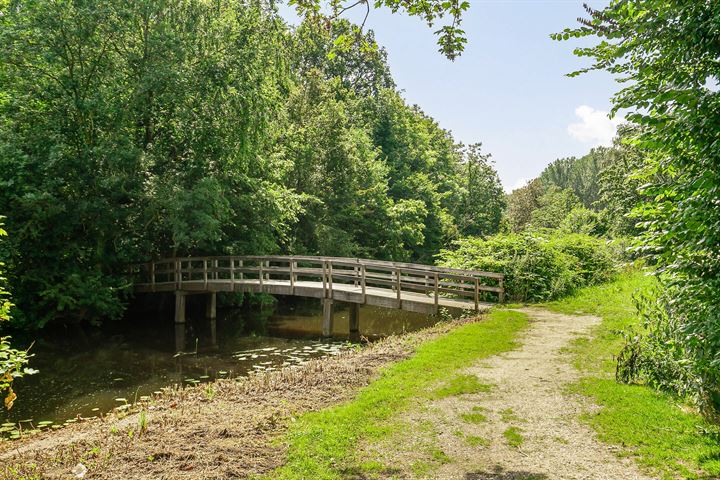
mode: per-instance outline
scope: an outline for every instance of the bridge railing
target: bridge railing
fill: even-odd
[[[365,296],[368,288],[381,288],[393,291],[399,301],[403,292],[418,293],[433,297],[436,305],[440,298],[452,297],[473,300],[476,308],[481,301],[488,300],[488,296],[496,296],[499,303],[504,301],[504,276],[500,273],[461,270],[434,266],[353,258],[304,256],[213,256],[164,259],[133,266],[136,284],[153,290],[172,285],[178,290],[183,290],[183,285],[203,283],[206,288],[209,282],[249,283],[270,285],[284,282],[292,287],[302,286],[303,282],[321,282],[325,298],[332,298],[333,292],[339,285],[352,286]]]

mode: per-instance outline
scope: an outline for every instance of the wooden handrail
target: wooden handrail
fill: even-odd
[[[254,261],[258,261],[262,260],[269,261],[287,262],[290,258],[301,262],[306,261],[311,262],[330,261],[337,265],[355,266],[364,264],[368,267],[400,268],[404,271],[410,269],[422,271],[464,275],[483,277],[497,279],[501,279],[505,277],[502,273],[459,269],[447,267],[399,262],[343,257],[311,256],[257,256],[240,255],[236,256],[183,257],[187,260],[191,259],[198,261],[205,259],[209,260],[214,259],[220,260],[239,259]],[[155,260],[155,264],[175,262],[176,258],[164,258]]]
[[[156,260],[143,264],[132,266],[132,271],[150,277],[136,283],[145,286],[156,292],[158,285],[174,284],[177,290],[182,290],[184,282],[201,282],[205,290],[210,282],[229,282],[234,287],[239,282],[255,281],[252,277],[257,276],[257,282],[262,289],[266,283],[280,281],[288,282],[294,293],[300,278],[321,280],[324,298],[334,298],[334,284],[338,283],[359,288],[365,303],[368,287],[393,289],[399,306],[402,302],[402,291],[434,295],[434,303],[437,308],[441,296],[446,294],[473,299],[475,308],[479,308],[483,292],[497,293],[499,302],[504,302],[504,275],[499,273],[471,271],[424,265],[341,257],[297,256],[211,256],[207,257],[188,257]],[[485,278],[491,279],[497,286],[480,281]],[[192,274],[201,272],[201,280]],[[252,274],[250,279],[245,279],[245,273]],[[198,268],[202,261],[202,270]]]

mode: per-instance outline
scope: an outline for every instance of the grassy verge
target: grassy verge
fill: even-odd
[[[456,374],[474,361],[516,348],[515,338],[518,332],[527,326],[527,316],[518,312],[495,310],[480,322],[467,324],[453,330],[439,338],[421,345],[412,357],[388,367],[378,379],[360,391],[355,400],[333,408],[303,415],[292,426],[287,438],[289,445],[287,463],[271,475],[270,478],[291,479],[309,478],[318,479],[334,479],[357,470],[361,460],[354,457],[354,450],[362,439],[377,439],[392,432],[396,422],[389,421],[395,414],[404,410],[419,398],[435,398],[444,396],[448,391],[476,390],[486,388]]]
[[[651,285],[653,280],[639,272],[622,275],[616,282],[580,290],[575,296],[545,305],[550,309],[561,313],[598,315],[603,320],[590,337],[577,339],[570,348],[575,364],[585,375],[572,389],[589,397],[602,409],[585,417],[603,441],[620,446],[624,454],[631,455],[640,463],[664,478],[709,479],[720,478],[720,445],[716,434],[708,433],[716,430],[679,399],[663,394],[644,386],[617,384],[614,379],[614,357],[620,350],[623,342],[620,331],[637,323],[632,302],[633,293]]]

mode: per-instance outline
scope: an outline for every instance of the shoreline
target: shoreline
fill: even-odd
[[[0,457],[3,463],[0,478],[67,478],[79,462],[87,469],[87,478],[158,478],[169,475],[173,478],[244,477],[267,473],[283,465],[287,446],[278,441],[297,416],[347,400],[376,377],[383,367],[409,357],[417,346],[463,324],[477,321],[480,317],[443,322],[419,331],[390,336],[361,348],[348,350],[339,355],[310,361],[303,366],[256,374],[239,379],[221,380],[197,386],[165,389],[164,394],[142,404],[134,404],[129,413],[113,412],[100,418],[80,421],[55,431],[47,431],[24,439],[0,443]]]

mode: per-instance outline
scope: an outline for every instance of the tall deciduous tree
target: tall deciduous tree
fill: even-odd
[[[32,1],[15,0],[1,4],[0,36],[0,206],[9,213],[8,224],[15,234],[11,240],[9,266],[15,296],[23,311],[33,313],[36,324],[65,313],[88,320],[121,314],[126,264],[153,255],[211,252],[270,252],[297,209],[297,200],[280,185],[279,168],[264,154],[270,124],[280,106],[286,77],[282,25],[259,3],[242,5],[231,1],[209,2],[198,0],[171,2],[110,0],[106,2]]]
[[[505,197],[499,177],[490,160],[490,155],[481,153],[481,144],[472,144],[463,149],[464,162],[461,174],[465,180],[465,187],[458,214],[459,231],[462,235],[487,236],[498,232],[505,206]]]

